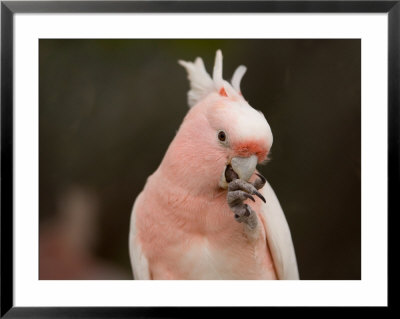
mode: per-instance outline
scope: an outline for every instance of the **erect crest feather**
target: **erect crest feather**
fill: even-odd
[[[187,71],[190,84],[190,89],[188,92],[188,100],[189,108],[193,106],[212,92],[217,92],[224,96],[231,98],[238,98],[240,95],[240,83],[242,78],[246,71],[246,67],[242,65],[237,68],[234,73],[232,79],[231,84],[223,79],[223,67],[221,50],[217,50],[215,60],[213,71],[213,78],[208,74],[205,68],[203,61],[199,56],[194,62],[190,62],[179,60],[179,64],[183,66]],[[225,93],[223,95],[219,92]]]

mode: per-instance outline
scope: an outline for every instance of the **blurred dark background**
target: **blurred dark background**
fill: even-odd
[[[361,40],[335,40],[124,40],[54,40],[42,39],[39,43],[39,153],[40,279],[132,279],[128,250],[129,219],[134,200],[143,187],[148,176],[155,171],[188,109],[186,96],[189,86],[185,70],[176,63],[179,58],[192,61],[198,56],[203,57],[207,68],[211,73],[216,49],[221,49],[224,56],[224,77],[229,80],[236,67],[241,63],[249,67],[241,85],[243,94],[252,106],[263,111],[274,134],[271,161],[260,169],[275,190],[288,220],[295,246],[301,279],[361,279]]]

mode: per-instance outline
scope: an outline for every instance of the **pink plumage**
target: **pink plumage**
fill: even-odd
[[[132,211],[129,245],[132,266],[135,279],[298,279],[297,265],[290,232],[281,207],[271,187],[257,180],[255,165],[265,160],[273,141],[270,128],[263,114],[249,106],[240,92],[240,81],[246,69],[241,65],[235,73],[231,84],[222,79],[222,54],[218,50],[212,79],[208,74],[201,59],[197,58],[194,63],[179,61],[187,70],[191,86],[188,96],[190,109],[157,170],[149,177],[143,190],[137,198]],[[237,180],[227,180],[227,168],[232,169]],[[253,196],[265,197],[266,203]]]

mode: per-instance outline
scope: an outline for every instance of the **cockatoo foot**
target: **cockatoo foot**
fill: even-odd
[[[231,208],[234,213],[234,217],[237,222],[246,224],[251,230],[253,230],[257,227],[258,223],[257,215],[254,211],[250,206],[246,204],[242,204],[242,205]]]
[[[253,184],[256,188],[258,190],[260,189],[265,185],[266,181],[265,177],[258,173],[255,174],[260,178],[258,178],[256,179]]]
[[[261,185],[260,189],[265,183],[265,178],[261,177],[255,182],[256,186],[248,182],[239,179],[235,179],[230,182],[228,187],[227,200],[229,206],[233,212],[236,221],[240,223],[244,223],[248,225],[250,229],[255,229],[258,223],[256,214],[252,208],[249,205],[242,203],[247,199],[255,200],[252,195],[255,195],[265,202],[265,198],[258,192],[257,187]]]
[[[228,188],[228,193],[227,197],[228,201],[228,204],[235,204],[244,200],[251,197],[252,200],[255,201],[253,197],[252,196],[248,197],[242,194],[242,193],[246,193],[248,195],[255,195],[265,202],[267,202],[266,201],[262,194],[258,192],[258,190],[256,186],[249,182],[244,181],[240,179],[234,179],[229,183]],[[261,185],[257,182],[257,186]],[[236,195],[237,196],[233,196],[231,195]],[[265,182],[263,182],[264,186]]]

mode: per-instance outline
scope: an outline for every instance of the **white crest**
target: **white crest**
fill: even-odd
[[[202,59],[198,56],[194,62],[188,62],[180,60],[178,62],[186,69],[190,83],[190,89],[188,93],[188,101],[189,107],[192,107],[209,94],[213,92],[217,92],[221,94],[226,94],[226,96],[232,98],[240,96],[240,83],[242,78],[246,71],[246,67],[242,65],[236,69],[232,78],[231,84],[223,79],[222,73],[223,69],[222,60],[222,55],[221,50],[217,50],[215,60],[213,71],[213,78],[208,74],[206,70]]]

